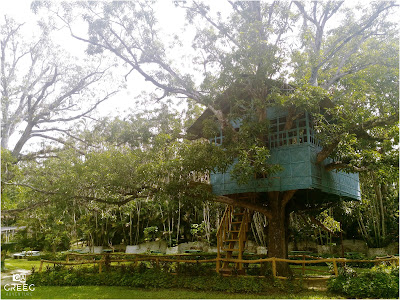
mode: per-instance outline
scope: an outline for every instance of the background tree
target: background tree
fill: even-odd
[[[99,86],[106,78],[110,80],[107,69],[101,66],[101,59],[95,59],[90,62],[86,59],[78,59],[70,56],[50,40],[51,33],[48,27],[43,26],[43,31],[32,40],[22,36],[23,24],[19,24],[10,18],[5,16],[1,24],[1,89],[2,121],[1,125],[2,135],[2,147],[12,150],[13,156],[18,157],[28,141],[34,137],[62,144],[66,144],[66,138],[72,137],[68,124],[90,115],[99,104],[103,102],[116,92],[111,85],[104,87]],[[15,144],[10,145],[10,138],[17,135]],[[45,152],[44,148],[39,152]]]

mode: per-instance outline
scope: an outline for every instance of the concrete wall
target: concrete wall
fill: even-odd
[[[125,252],[138,254],[143,253],[150,253],[151,251],[160,252],[166,254],[176,254],[185,253],[186,250],[199,250],[203,252],[216,253],[218,248],[209,245],[204,242],[193,242],[183,243],[173,247],[167,247],[166,241],[161,240],[159,241],[149,242],[136,245],[127,245]],[[399,243],[394,243],[384,248],[369,248],[365,242],[361,240],[343,240],[344,252],[357,252],[362,253],[370,257],[399,254]],[[321,254],[341,254],[341,245],[331,246],[325,246],[317,245],[315,242],[309,241],[307,242],[300,242],[295,245],[291,242],[288,246],[288,251],[309,251]],[[254,241],[247,241],[245,249],[245,253],[266,254],[268,250],[266,247],[258,246]],[[96,249],[96,253],[101,250]]]
[[[199,250],[203,252],[208,252],[213,249],[207,243],[199,242],[193,242],[183,243],[178,245],[174,247],[167,247],[166,241],[160,240],[161,241],[156,241],[144,243],[137,245],[130,245],[126,246],[125,252],[128,253],[140,254],[141,253],[148,253],[152,251],[159,252],[166,254],[174,254],[185,253],[186,250]],[[216,247],[215,250],[216,252]]]
[[[365,241],[361,240],[343,240],[344,253],[345,252],[360,252],[367,255],[368,247]],[[342,246],[340,245],[339,245],[340,247]]]
[[[204,242],[194,242],[182,243],[174,247],[167,247],[167,243],[164,240],[160,241],[143,243],[138,245],[130,245],[126,246],[125,252],[128,253],[140,254],[141,253],[148,253],[152,251],[156,251],[167,254],[176,254],[185,253],[186,250],[199,250],[203,252],[216,253],[217,251],[217,247],[211,246]],[[248,241],[245,248],[245,252],[250,253],[263,253],[266,251],[265,247],[259,247],[256,243],[252,241]]]
[[[317,252],[317,243],[313,241],[300,241],[302,242],[298,242],[295,244],[291,242],[289,242],[288,246],[288,250],[291,251],[306,251]]]
[[[130,245],[126,246],[126,253],[140,254],[141,253],[148,253],[152,251],[160,252],[162,253],[166,253],[167,249],[167,242],[163,240],[159,240],[161,241],[155,241],[144,243],[137,245]]]

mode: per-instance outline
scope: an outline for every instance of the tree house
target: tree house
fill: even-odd
[[[322,149],[317,138],[310,114],[306,111],[294,121],[292,126],[289,130],[285,130],[285,125],[288,114],[287,110],[274,107],[269,107],[266,112],[266,117],[269,121],[269,130],[266,144],[270,151],[269,163],[274,164],[279,164],[283,170],[268,177],[255,176],[245,184],[240,184],[231,177],[229,169],[226,173],[210,173],[210,181],[213,193],[218,196],[224,196],[243,201],[251,201],[270,192],[281,192],[297,190],[291,203],[311,207],[344,199],[360,199],[359,179],[358,174],[339,171],[327,171],[324,167],[334,161],[326,158],[320,165],[316,163],[317,155]],[[236,256],[241,260],[247,238],[246,232],[249,227],[251,216],[248,210],[241,210],[228,206],[226,210],[218,232],[218,253],[219,257],[231,258]],[[192,134],[202,137],[203,120],[214,116],[208,108],[187,131]],[[212,138],[209,141],[220,145],[224,138],[221,130],[219,135]],[[240,130],[241,119],[231,123],[236,130]],[[217,265],[217,271],[226,269],[229,265],[223,262],[222,266]],[[222,110],[229,111],[229,104],[221,104]],[[244,268],[238,263],[236,269],[240,271]],[[285,211],[282,215],[276,219],[285,218]],[[272,245],[268,245],[269,251]]]

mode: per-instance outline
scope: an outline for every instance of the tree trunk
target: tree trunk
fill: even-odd
[[[32,130],[35,124],[32,122],[28,122],[28,123],[22,135],[16,144],[12,152],[12,155],[17,158],[26,142],[31,138]]]
[[[218,202],[224,203],[230,205],[246,208],[252,211],[258,212],[264,215],[268,220],[268,235],[267,239],[268,257],[272,257],[286,259],[288,258],[288,244],[289,212],[285,208],[296,192],[298,190],[290,190],[282,192],[267,192],[267,199],[258,199],[267,204],[267,206],[257,203],[253,203],[249,201],[239,200],[225,196],[220,196],[213,198]],[[287,262],[276,262],[276,269],[278,276],[291,277],[292,273]]]
[[[278,192],[268,192],[268,207],[272,215],[269,217],[268,232],[268,257],[272,257],[288,259],[288,229],[289,215],[290,214],[286,213],[285,207],[288,200],[285,199],[285,194]],[[279,276],[283,276],[287,277],[292,275],[292,273],[287,262],[277,262],[276,267],[278,277]]]

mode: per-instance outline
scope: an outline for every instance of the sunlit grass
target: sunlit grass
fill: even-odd
[[[3,299],[8,299],[12,298],[17,299],[328,299],[337,298],[337,296],[321,291],[304,291],[293,294],[280,291],[256,294],[250,294],[202,291],[198,291],[179,289],[143,289],[124,287],[94,286],[55,287],[47,286],[42,287],[37,287],[33,292],[17,295],[8,294],[3,289],[1,294]]]
[[[23,269],[27,270],[31,270],[33,266],[36,270],[38,270],[40,265],[40,261],[29,261],[26,259],[6,259],[5,262],[5,271],[10,270]]]

